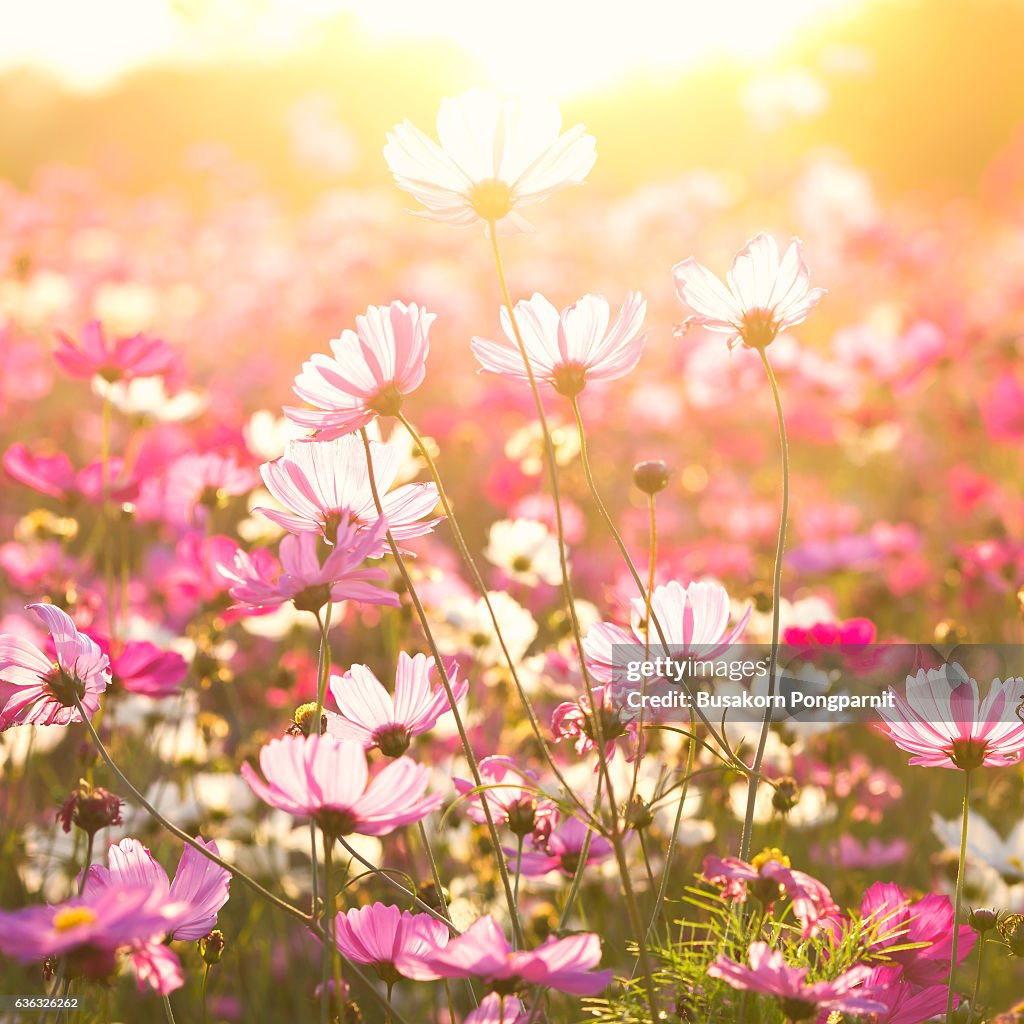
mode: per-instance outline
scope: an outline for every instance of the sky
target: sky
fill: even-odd
[[[24,65],[42,66],[76,89],[101,89],[126,71],[157,61],[219,61],[238,55],[275,54],[301,45],[323,17],[350,11],[366,33],[381,40],[447,38],[469,51],[479,62],[492,87],[505,92],[571,96],[638,72],[651,75],[675,73],[707,58],[723,54],[755,61],[768,58],[805,25],[865,0],[632,0],[627,4],[586,0],[519,0],[514,6],[477,0],[87,0],[33,0],[32,4],[0,0],[0,68]]]

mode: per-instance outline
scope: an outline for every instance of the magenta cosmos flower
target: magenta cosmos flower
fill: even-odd
[[[44,622],[52,637],[57,660],[52,660],[30,643],[14,635],[0,635],[0,732],[16,724],[66,725],[82,720],[74,701],[76,694],[90,718],[99,709],[100,697],[111,680],[109,660],[93,640],[78,631],[70,617],[54,605],[38,603],[28,606]]]
[[[123,686],[127,691],[154,698],[161,698],[175,695],[180,692],[180,686],[188,671],[188,665],[181,655],[172,651],[164,651],[147,641],[130,641],[124,645],[120,653],[113,660],[111,665],[113,682]]]
[[[802,255],[802,242],[794,237],[780,261],[777,245],[771,236],[761,232],[748,242],[736,256],[727,277],[728,288],[712,272],[691,257],[676,265],[673,270],[678,297],[695,312],[683,323],[683,329],[693,326],[701,326],[710,331],[729,335],[729,348],[741,343],[751,348],[763,349],[783,331],[803,321],[826,293],[822,288],[809,289],[809,271]]]
[[[552,713],[551,730],[555,741],[569,739],[573,741],[576,754],[581,755],[598,748],[599,739],[604,738],[603,758],[610,761],[616,751],[618,738],[628,735],[638,747],[643,740],[634,712],[628,711],[617,697],[610,685],[598,685],[591,688],[597,709],[596,717],[591,706],[590,694],[583,694],[575,701],[569,701],[559,704]],[[636,754],[629,754],[626,759],[631,761]]]
[[[451,710],[444,687],[431,687],[430,676],[435,666],[434,658],[419,654],[412,657],[400,651],[398,659],[393,697],[366,665],[354,665],[343,675],[331,676],[330,689],[341,714],[329,716],[328,731],[336,736],[357,741],[366,749],[379,748],[384,755],[394,758],[406,753],[412,738],[433,728],[440,717]],[[468,681],[455,681],[454,669],[448,673],[456,701],[461,700],[468,692]]]
[[[418,821],[438,808],[443,801],[440,795],[425,795],[431,772],[408,757],[401,757],[387,764],[371,781],[361,743],[328,735],[292,735],[273,740],[261,749],[259,759],[265,782],[247,762],[240,767],[243,777],[259,798],[268,804],[297,816],[314,818],[326,835],[341,836],[356,833],[367,835],[385,835],[403,825]]]
[[[1024,679],[1018,677],[1002,681],[994,679],[985,698],[981,699],[977,682],[958,664],[948,664],[936,669],[918,671],[917,677],[907,677],[905,697],[890,687],[894,707],[878,709],[885,722],[881,728],[898,747],[913,754],[908,764],[966,770],[1019,763],[1024,746],[1024,724],[1016,715],[1015,708],[1024,690]]]
[[[270,611],[291,600],[298,609],[317,613],[329,602],[351,601],[398,607],[401,601],[396,593],[374,585],[388,581],[388,575],[385,569],[363,567],[363,562],[381,549],[388,527],[387,521],[382,519],[363,532],[355,522],[343,524],[336,535],[334,546],[321,564],[318,548],[319,537],[311,533],[288,535],[280,542],[280,563],[265,548],[250,553],[239,548],[235,551],[232,565],[218,564],[218,570],[231,584],[230,595],[239,605],[262,611]]]
[[[745,902],[749,894],[754,895],[766,909],[783,897],[790,898],[794,916],[801,922],[803,939],[818,935],[823,923],[840,912],[827,887],[815,878],[791,867],[789,858],[776,849],[766,849],[749,863],[738,858],[719,858],[711,855],[705,859],[702,874],[710,883],[722,885],[722,897],[739,902]]]
[[[613,977],[610,970],[594,971],[601,958],[600,942],[596,934],[579,934],[560,939],[552,938],[533,950],[513,951],[503,932],[492,917],[479,918],[463,935],[450,940],[446,947],[431,953],[403,954],[395,964],[404,976],[419,980],[435,980],[441,978],[479,977],[490,990],[510,996],[527,985],[537,985],[576,995],[595,995],[607,987]]]
[[[487,820],[483,805],[486,800],[494,824],[507,824],[512,833],[522,837],[538,830],[546,834],[550,831],[556,809],[555,804],[540,794],[538,781],[534,773],[517,766],[512,758],[500,755],[490,755],[479,762],[479,773],[485,788],[480,792],[472,793],[477,788],[474,782],[453,777],[454,788],[461,795],[474,794],[465,801],[466,812],[473,821],[482,824]]]
[[[427,914],[414,914],[391,905],[377,903],[350,910],[335,917],[335,941],[341,953],[355,963],[372,965],[380,977],[390,986],[404,973],[396,965],[407,956],[429,955],[445,947],[449,940],[449,931],[446,925]]]
[[[179,355],[161,339],[148,337],[142,334],[108,341],[100,321],[93,321],[84,325],[78,344],[62,332],[58,332],[58,344],[54,351],[54,358],[65,372],[73,377],[86,379],[98,375],[110,382],[130,378],[162,375],[176,369],[179,361]]]
[[[610,312],[608,302],[600,296],[586,295],[560,313],[544,296],[536,292],[530,300],[519,301],[515,308],[516,321],[536,379],[550,385],[560,394],[571,397],[580,393],[590,381],[615,380],[630,372],[638,362],[647,337],[640,332],[647,304],[639,293],[630,292],[615,321],[609,329]],[[476,337],[471,342],[472,351],[485,371],[527,381],[529,377],[516,341],[513,325],[507,309],[503,307],[500,314],[503,331],[511,344],[507,345]]]
[[[185,846],[173,881],[169,881],[167,873],[144,845],[134,838],[127,838],[109,847],[106,868],[96,864],[90,866],[86,879],[83,896],[101,899],[103,894],[123,888],[142,888],[161,894],[171,902],[180,904],[182,912],[175,924],[167,933],[170,938],[185,941],[195,941],[207,935],[216,925],[218,912],[228,900],[230,873],[205,857],[189,845]],[[214,854],[220,854],[217,845],[196,837],[196,841]]]
[[[352,521],[362,530],[373,528],[379,519],[373,497],[363,444],[357,437],[345,436],[331,441],[289,442],[285,455],[260,467],[267,489],[288,511],[263,508],[254,509],[293,534],[311,532],[321,534],[331,543],[336,542],[339,530]],[[427,534],[440,519],[424,519],[438,503],[438,491],[433,483],[409,483],[390,490],[400,468],[401,453],[395,446],[371,441],[370,447],[374,476],[384,515],[394,539],[402,540]],[[386,540],[382,539],[369,557],[381,556],[387,549]]]
[[[855,966],[832,980],[809,983],[805,980],[809,969],[788,967],[781,952],[772,950],[766,942],[753,942],[749,950],[749,967],[732,961],[723,954],[707,967],[707,975],[724,981],[734,988],[777,998],[785,1016],[792,1021],[802,1021],[817,1017],[823,1010],[854,1014],[869,1014],[885,1012],[887,1006],[874,996],[874,990],[863,988],[864,982],[871,972],[867,966]]]
[[[105,977],[114,969],[116,952],[123,947],[159,939],[175,927],[188,911],[186,906],[169,900],[168,893],[140,887],[110,887],[88,893],[60,905],[32,906],[11,912],[0,911],[0,950],[7,956],[20,962],[38,961],[53,956],[67,956],[72,976]]]
[[[595,141],[580,124],[561,135],[561,116],[557,105],[544,100],[505,100],[478,89],[442,101],[437,120],[439,145],[407,120],[389,132],[383,154],[398,186],[427,207],[419,216],[456,225],[467,225],[478,219],[495,224],[502,233],[530,229],[515,208],[540,202],[561,188],[582,183],[596,160]]]
[[[401,410],[403,396],[415,390],[423,382],[429,345],[428,332],[435,315],[414,304],[408,306],[397,301],[388,306],[370,306],[365,316],[356,316],[356,331],[346,330],[330,343],[334,358],[315,353],[294,381],[295,394],[316,408],[312,410],[284,407],[285,416],[297,424],[316,431],[318,440],[330,440],[349,433],[367,424],[378,415],[394,415]]]
[[[751,614],[751,608],[730,630],[729,623],[731,606],[728,592],[719,584],[705,581],[693,582],[684,586],[675,580],[655,588],[651,595],[652,618],[657,620],[668,644],[668,650],[661,646],[660,636],[653,622],[645,632],[646,603],[639,597],[631,601],[631,634],[621,627],[601,621],[590,628],[584,641],[584,653],[588,668],[594,677],[604,682],[612,681],[623,669],[622,659],[614,660],[614,645],[644,645],[648,639],[652,657],[666,656],[710,659],[720,654],[741,635]]]
[[[574,877],[584,850],[589,829],[587,825],[574,816],[567,816],[552,830],[548,821],[547,835],[543,831],[534,837],[534,849],[525,851],[521,855],[521,873],[527,877],[539,877],[556,870],[567,878]],[[604,861],[613,851],[612,843],[596,833],[592,833],[586,859],[587,866]],[[515,850],[506,852],[514,858],[516,854]]]

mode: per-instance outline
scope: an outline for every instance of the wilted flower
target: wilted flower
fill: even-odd
[[[596,159],[594,139],[579,125],[560,135],[561,117],[557,105],[541,100],[504,101],[494,95],[476,89],[442,101],[436,124],[440,146],[407,120],[392,129],[383,153],[397,184],[428,208],[419,215],[456,225],[467,225],[477,219],[496,224],[501,231],[525,230],[529,227],[515,208],[537,203],[567,185],[582,183]]]

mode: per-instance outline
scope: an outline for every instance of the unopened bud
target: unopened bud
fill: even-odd
[[[997,926],[999,917],[998,911],[983,908],[970,911],[968,919],[970,927],[978,933],[983,934],[991,930]]]
[[[796,806],[800,797],[800,786],[793,777],[782,777],[776,781],[772,801],[773,808],[780,813],[787,814]]]
[[[636,464],[633,469],[633,477],[635,486],[644,493],[651,495],[658,493],[667,486],[669,479],[668,467],[663,460],[646,460]]]
[[[226,944],[224,936],[220,929],[215,929],[206,936],[198,940],[197,946],[200,954],[206,964],[212,966],[220,963]]]

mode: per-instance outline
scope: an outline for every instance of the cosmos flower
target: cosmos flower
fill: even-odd
[[[825,294],[824,289],[809,289],[809,271],[803,259],[801,240],[793,238],[780,262],[777,246],[772,236],[762,233],[750,240],[736,256],[727,277],[728,288],[713,273],[690,257],[672,268],[679,299],[695,311],[682,327],[700,326],[710,331],[729,335],[729,348],[741,343],[751,348],[763,349],[786,329],[802,322]]]
[[[272,740],[260,750],[259,761],[265,782],[247,762],[240,767],[243,777],[259,798],[270,805],[300,817],[312,817],[327,835],[344,836],[354,833],[365,835],[385,835],[403,825],[418,821],[437,809],[442,803],[442,795],[426,795],[431,770],[403,756],[388,764],[370,781],[362,743],[329,735],[298,736],[294,735]]]
[[[873,989],[872,999],[877,999],[886,1005],[886,1011],[871,1020],[881,1024],[919,1024],[923,1021],[930,1021],[944,1014],[947,996],[947,986],[939,984],[922,987],[909,983],[903,975],[899,967],[877,966],[872,968],[865,980],[865,988]],[[954,995],[954,1007],[959,1005],[960,997]]]
[[[512,758],[499,755],[491,755],[480,760],[478,767],[485,789],[463,802],[468,816],[479,825],[487,821],[482,804],[486,801],[494,824],[507,824],[514,834],[522,836],[538,830],[549,832],[555,809],[554,803],[538,795],[538,783],[535,774],[516,765]],[[470,793],[477,788],[475,782],[453,777],[454,787],[461,796]]]
[[[561,583],[561,570],[557,537],[542,522],[526,519],[496,521],[490,528],[485,556],[491,563],[502,569],[514,580],[527,586],[535,586],[541,583],[553,586]]]
[[[292,533],[312,532],[322,534],[332,545],[337,540],[339,529],[354,521],[361,530],[372,529],[379,519],[373,497],[363,444],[357,437],[344,436],[331,441],[290,441],[284,456],[261,466],[261,473],[268,490],[288,511],[260,508],[254,509]],[[408,483],[390,490],[400,466],[400,451],[389,445],[371,442],[370,447],[374,476],[383,512],[393,537],[398,541],[427,534],[440,519],[424,519],[438,503],[438,493],[434,483]],[[381,556],[388,548],[383,537],[369,557]]]
[[[662,647],[659,635],[652,621],[649,632],[645,632],[646,606],[641,598],[631,600],[631,634],[617,625],[602,622],[590,627],[584,640],[584,653],[588,668],[595,678],[607,683],[620,675],[623,667],[614,657],[614,645],[643,645],[649,640],[651,658],[667,655],[679,658],[713,659],[738,639],[752,611],[749,607],[734,627],[728,628],[731,609],[728,592],[718,583],[699,581],[684,585],[674,580],[655,588],[651,595],[652,616],[661,627],[668,645],[667,651]]]
[[[817,879],[791,867],[789,858],[776,849],[767,849],[748,862],[732,857],[723,859],[712,855],[705,859],[702,873],[709,882],[723,886],[722,897],[739,902],[745,902],[749,894],[753,895],[767,908],[784,896],[790,898],[794,915],[801,922],[803,938],[812,938],[819,932],[823,921],[839,912],[828,888]]]
[[[529,1015],[522,1001],[517,998],[503,997],[497,993],[491,993],[481,1000],[479,1006],[468,1014],[465,1019],[464,1024],[526,1024],[529,1019]]]
[[[0,952],[24,964],[54,956],[69,956],[73,972],[90,977],[106,977],[115,966],[115,952],[122,947],[160,937],[175,927],[188,911],[186,906],[170,900],[167,893],[149,888],[115,886],[96,890],[62,904],[26,907],[15,911],[0,911]]]
[[[421,654],[411,657],[406,652],[399,652],[393,697],[366,665],[354,665],[343,675],[331,676],[330,689],[341,714],[330,716],[328,728],[333,735],[358,741],[366,751],[375,747],[388,757],[398,757],[408,749],[411,739],[432,729],[440,717],[451,710],[444,687],[431,687],[430,676],[435,666],[434,658]],[[458,666],[446,666],[456,701],[463,699],[468,691],[468,680],[456,681],[454,673]]]
[[[599,739],[604,739],[604,760],[609,761],[614,755],[618,738],[628,734],[636,742],[640,735],[638,723],[626,715],[630,713],[616,698],[610,685],[592,686],[592,692],[598,708],[599,721],[595,720],[589,694],[583,694],[575,701],[562,702],[553,710],[551,721],[551,731],[555,740],[572,739],[577,755],[581,755],[598,748]]]
[[[600,942],[596,934],[577,934],[561,939],[551,938],[533,950],[514,951],[499,926],[491,916],[480,917],[464,934],[450,940],[445,948],[429,953],[401,955],[395,966],[406,976],[418,980],[434,980],[440,978],[479,977],[486,987],[503,995],[510,995],[529,985],[536,985],[576,995],[595,995],[607,987],[612,977],[611,970],[594,971],[601,958]]]
[[[403,396],[415,390],[423,382],[429,345],[428,331],[435,315],[414,304],[408,306],[395,300],[390,306],[370,306],[365,315],[356,317],[356,331],[346,330],[330,343],[334,358],[315,353],[295,379],[294,389],[297,396],[316,408],[312,410],[286,407],[284,411],[292,422],[315,431],[317,440],[329,440],[340,437],[366,425],[378,415],[394,415],[401,410]]]
[[[967,842],[967,859],[976,863],[987,865],[998,873],[1007,884],[1016,885],[1024,882],[1024,819],[1018,820],[1012,827],[1005,838],[987,820],[973,811],[970,820],[970,830]],[[945,820],[937,813],[932,814],[932,831],[948,851],[958,851],[961,837],[961,822],[957,820]]]
[[[954,921],[954,908],[948,897],[934,892],[912,902],[899,886],[891,883],[876,882],[867,889],[861,903],[861,917],[865,923],[874,922],[876,929],[872,950],[901,966],[905,979],[915,984],[924,986],[943,983],[948,977],[951,963]],[[969,925],[960,925],[957,958],[960,963],[969,955],[975,943],[976,935]]]
[[[407,120],[389,132],[383,155],[398,185],[428,208],[418,213],[425,218],[464,226],[478,219],[494,224],[504,233],[530,229],[526,221],[516,212],[516,208],[540,202],[561,188],[582,183],[596,160],[595,140],[578,125],[561,135],[561,116],[556,104],[540,100],[504,100],[476,89],[442,101],[436,124],[440,146]]]
[[[174,651],[164,651],[147,641],[129,641],[123,645],[120,652],[111,662],[112,680],[132,693],[154,698],[172,696],[179,693],[181,684],[187,674],[188,668],[184,658]]]
[[[521,858],[521,873],[527,877],[540,877],[552,871],[558,871],[564,878],[572,878],[577,870],[586,842],[587,834],[590,830],[587,825],[574,816],[566,816],[552,829],[548,820],[549,834],[535,836],[534,849],[523,851]],[[602,836],[592,833],[587,854],[587,865],[599,863],[609,857],[613,851],[612,844]],[[517,851],[507,851],[513,859]]]
[[[640,333],[647,303],[639,293],[630,291],[615,321],[609,329],[609,303],[602,297],[588,294],[560,312],[539,292],[515,305],[515,317],[535,378],[569,398],[579,394],[590,381],[607,381],[622,378],[637,365],[647,337]],[[529,377],[516,341],[515,332],[507,308],[503,307],[500,314],[503,330],[510,344],[502,344],[475,336],[470,344],[484,371],[527,382]]]
[[[388,528],[387,520],[380,519],[368,530],[360,530],[356,522],[341,524],[334,546],[321,564],[317,536],[312,533],[291,534],[282,539],[279,549],[280,564],[265,548],[252,552],[236,549],[231,565],[220,563],[217,570],[231,583],[230,595],[239,605],[259,610],[271,610],[290,600],[301,610],[317,612],[328,602],[352,601],[398,607],[400,600],[398,594],[373,584],[387,581],[388,575],[385,569],[363,567],[364,560],[379,552]]]
[[[787,966],[782,953],[771,949],[767,943],[755,942],[750,945],[748,957],[749,967],[735,962],[722,954],[707,969],[707,975],[723,980],[736,989],[776,997],[787,1019],[796,1022],[815,1018],[823,1011],[838,1011],[851,1014],[883,1013],[888,1007],[874,996],[874,991],[862,987],[871,970],[865,966],[855,966],[830,981],[806,982],[808,967],[795,968]]]
[[[335,917],[334,926],[335,941],[343,956],[356,963],[372,965],[382,979],[391,985],[403,972],[395,965],[408,955],[429,954],[446,946],[449,940],[449,930],[446,925],[427,914],[413,914],[396,906],[376,903],[350,910]]]
[[[490,614],[483,599],[459,594],[447,600],[437,609],[438,620],[435,624],[435,636],[442,651],[454,654],[468,652],[482,664],[493,664],[503,659],[502,653]],[[538,626],[532,615],[503,590],[488,591],[488,597],[500,625],[502,634],[511,657],[517,661],[522,658],[537,636]]]
[[[1019,763],[1024,747],[1024,724],[1014,710],[1024,691],[1024,679],[1017,677],[1002,681],[994,679],[985,698],[981,699],[977,682],[958,664],[946,664],[937,669],[920,670],[917,675],[907,678],[905,696],[890,688],[894,706],[878,708],[885,722],[880,727],[899,748],[914,754],[908,764],[966,770],[982,767],[1002,766]]]
[[[0,635],[0,732],[14,725],[66,725],[82,720],[73,697],[78,697],[90,718],[99,708],[99,698],[111,680],[109,660],[93,640],[79,632],[68,614],[50,604],[28,605],[45,624],[51,634],[56,654],[55,662],[30,643],[14,635]]]
[[[98,375],[108,381],[125,380],[133,378],[157,376],[177,369],[180,356],[162,340],[141,334],[111,341],[107,338],[100,321],[91,321],[84,326],[77,344],[66,334],[58,331],[58,343],[54,351],[54,358],[64,371],[73,377],[85,379]]]
[[[14,443],[3,454],[3,469],[12,479],[38,492],[66,502],[79,498],[94,502],[102,500],[104,471],[101,461],[97,460],[77,472],[64,451],[51,455],[35,454],[23,443]],[[118,501],[129,498],[137,491],[134,482],[120,479],[124,466],[122,458],[113,457],[108,460],[106,471],[108,497]]]
[[[100,899],[104,893],[123,888],[144,888],[160,894],[182,907],[182,913],[167,933],[170,938],[185,941],[197,940],[208,934],[216,925],[218,912],[228,900],[230,873],[205,857],[189,845],[185,845],[173,881],[169,881],[166,871],[153,857],[148,848],[133,838],[126,838],[108,848],[108,868],[94,863],[88,870],[83,895]],[[215,854],[219,854],[217,844],[197,836],[195,841]]]

